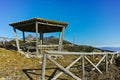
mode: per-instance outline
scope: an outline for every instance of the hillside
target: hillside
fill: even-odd
[[[108,49],[107,51],[107,49],[99,48],[94,47],[85,45],[80,45],[74,44],[68,41],[64,40],[63,41],[63,50],[67,51],[82,52],[102,52],[106,51],[107,52],[112,52]],[[59,44],[59,39],[58,38],[53,36],[48,36],[50,37],[45,37],[43,40],[43,44],[47,45],[51,45],[52,43],[52,45]],[[13,40],[9,41],[7,41],[5,45],[2,45],[2,42],[0,42],[0,46],[1,48],[12,49],[16,50],[15,43],[15,41]],[[35,41],[35,37],[31,35],[29,35],[26,37],[26,41],[28,42]],[[19,40],[20,45],[22,46],[23,42],[22,40],[23,39]],[[30,43],[35,46],[36,45],[35,42]],[[28,45],[30,45],[29,43]]]
[[[108,52],[112,52],[110,50],[106,50],[99,48],[94,47],[85,45],[80,45],[74,44],[68,41],[64,40],[63,41],[63,50],[68,51],[81,52],[105,52],[103,51]],[[46,37],[43,39],[43,43],[46,44],[58,44],[59,43],[59,39],[57,37],[51,36],[50,37]]]
[[[108,52],[113,52],[108,49],[107,51],[107,49],[99,48],[94,47],[85,45],[80,45],[74,44],[68,41],[64,40],[63,41],[63,50],[66,51],[82,52],[105,52],[103,51]],[[48,36],[50,37],[45,37],[43,40],[43,44],[47,45],[51,45],[52,43],[52,45],[59,44],[59,39],[58,38],[53,36]],[[10,40],[12,41],[7,41],[4,46],[2,43],[3,42],[0,42],[0,46],[1,48],[12,49],[16,50],[15,44],[15,40]],[[26,36],[26,41],[29,42],[34,41],[34,42],[30,43],[32,44],[29,43],[28,45],[34,45],[35,47],[36,43],[35,45],[35,37],[31,35],[27,35],[29,36]],[[19,42],[21,46],[24,45],[22,40],[23,39],[19,40]]]
[[[23,71],[23,69],[34,69],[32,68],[37,69],[39,69],[40,66],[39,59],[33,58],[25,58],[25,57],[21,55],[17,52],[13,50],[9,51],[11,50],[5,50],[7,49],[0,48],[0,80],[28,80],[28,78]],[[35,80],[37,80],[37,77],[32,75],[32,78],[33,76]]]
[[[90,46],[84,45],[80,45],[74,44],[68,41],[64,40],[63,41],[63,48],[65,51],[69,51],[80,52],[91,52],[96,51],[94,52],[99,52],[110,51],[108,50],[103,50],[99,48],[97,48]],[[47,45],[51,44],[55,45],[53,44],[59,44],[59,39],[57,37],[53,36],[48,36],[50,37],[45,37],[43,40],[43,44]],[[25,38],[28,40],[35,40],[35,37],[31,36],[33,35],[29,35]]]
[[[19,55],[21,54],[13,50],[8,50],[1,48],[0,49],[0,80],[39,80],[41,72],[41,59],[33,58],[27,58],[22,55]],[[100,65],[101,70],[102,68],[103,74],[104,75],[99,74],[98,71],[95,71],[91,73],[92,72],[88,72],[86,71],[89,71],[89,67],[92,67],[86,62],[85,61],[86,67],[85,66],[86,72],[87,73],[89,74],[86,75],[87,79],[88,80],[119,80],[120,78],[120,67],[119,67],[120,65],[111,65],[109,68],[109,72],[107,73],[105,72],[103,64]],[[59,71],[59,69],[48,61],[47,60],[46,71],[46,77],[47,79],[45,80],[50,80],[50,79],[53,75],[53,73],[58,73]],[[65,67],[66,66],[70,64],[71,62],[77,58],[77,56],[73,55],[72,57],[67,55],[63,57],[65,58],[61,60],[62,59],[57,59],[57,63],[58,62]],[[82,75],[80,68],[81,68],[80,63],[81,62],[78,62],[69,70],[78,76],[81,77],[81,73]],[[75,80],[70,77],[71,76],[65,75],[61,75],[59,79],[56,80]],[[117,60],[119,64],[120,58],[118,59]],[[56,71],[57,69],[57,72]]]

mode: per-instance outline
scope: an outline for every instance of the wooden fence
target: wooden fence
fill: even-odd
[[[52,80],[56,80],[59,76],[63,74],[64,71],[66,73],[70,76],[76,80],[85,80],[85,61],[86,61],[94,67],[91,69],[92,71],[97,70],[100,74],[104,74],[103,73],[98,67],[103,61],[105,61],[105,65],[104,65],[107,72],[108,70],[108,65],[113,63],[115,55],[117,55],[118,57],[119,53],[113,52],[68,52],[54,51],[46,51],[44,55],[43,53],[42,66],[42,75],[41,80],[45,80],[45,78],[46,64],[47,64],[46,59],[48,59],[50,61],[59,68],[63,71],[63,72],[58,73],[56,76],[51,79]],[[49,56],[52,55],[76,55],[79,57],[76,59],[70,64],[66,67],[65,67],[61,65]],[[79,61],[80,60],[82,61],[81,66],[82,64],[82,78],[81,78],[77,76],[68,70],[75,64],[75,63]],[[92,55],[102,56],[98,61],[98,63],[96,64],[86,56],[94,56]]]

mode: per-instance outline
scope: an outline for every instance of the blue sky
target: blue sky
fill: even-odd
[[[69,24],[65,31],[64,39],[69,41],[73,42],[73,37],[75,38],[75,42],[76,44],[85,45],[89,45],[98,47],[103,46],[120,46],[120,4],[120,0],[0,0],[0,36],[11,37],[13,38],[14,37],[12,28],[8,25],[9,23],[27,19],[35,17],[45,18],[46,19],[50,19],[68,22]],[[21,37],[21,33],[19,32],[18,32],[20,37]],[[45,34],[45,36],[48,36],[48,34]],[[54,34],[49,34],[52,35]]]

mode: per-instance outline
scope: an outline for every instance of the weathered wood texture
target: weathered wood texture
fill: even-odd
[[[55,65],[66,73],[72,77],[77,80],[85,80],[85,61],[89,62],[93,67],[91,70],[93,71],[96,70],[101,74],[103,74],[103,72],[97,67],[103,62],[101,61],[105,62],[105,67],[107,72],[108,70],[108,66],[109,62],[108,64],[109,60],[108,55],[112,55],[116,55],[120,53],[110,52],[68,52],[54,51],[45,51],[45,52],[47,59],[48,59]],[[76,55],[80,56],[69,65],[65,68],[63,67],[65,66],[62,66],[49,56],[52,55]],[[81,61],[82,69],[82,79],[78,77],[74,74],[69,71],[68,69],[74,65],[74,64],[80,60],[81,58],[82,63]],[[92,57],[94,55],[92,54],[97,55],[102,57],[100,58],[99,59],[98,63],[91,62],[93,61],[91,60],[87,57],[88,55]],[[54,78],[53,76],[52,80],[56,80],[62,73],[63,75],[63,72],[58,73]],[[113,59],[115,58],[112,56],[112,60]],[[44,62],[43,60],[43,64],[45,65]],[[45,79],[45,76],[42,78]],[[111,58],[110,59],[111,61]]]
[[[15,39],[18,52],[20,52],[20,48],[18,38],[17,33],[15,28],[13,28],[14,32]]]

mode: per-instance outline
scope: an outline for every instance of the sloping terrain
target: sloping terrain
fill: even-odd
[[[13,50],[8,50],[1,48],[0,49],[0,80],[38,80],[40,79],[41,69],[41,59],[35,58],[27,58],[22,55],[19,53]],[[86,66],[85,67],[87,75],[86,74],[87,80],[120,80],[120,68],[115,65],[110,65],[109,67],[109,71],[106,73],[104,69],[104,66],[102,65],[98,66],[102,69],[103,67],[103,75],[99,74],[98,71],[95,71],[91,73],[87,72],[87,69],[89,72],[89,67],[92,67],[86,62],[85,61]],[[54,65],[47,60],[46,71],[46,79],[48,80],[52,77],[57,73],[58,73],[60,69],[59,69]],[[65,54],[64,59],[57,59],[56,61],[58,62],[65,67],[65,66],[69,65],[72,61],[76,59],[78,56],[73,55],[71,56],[66,55]],[[82,61],[77,62],[70,70],[72,72],[76,75],[80,77],[81,77],[81,67],[80,63]],[[56,80],[74,80],[74,79],[67,75],[62,75]],[[120,59],[119,57],[118,62],[119,64]]]
[[[0,80],[38,80],[40,79],[41,69],[41,59],[35,58],[27,58],[16,51],[11,49],[12,49],[11,44],[15,44],[15,41],[14,41],[7,42],[11,45],[7,48],[7,44],[5,48],[0,48]],[[92,74],[86,71],[87,75],[85,76],[89,78],[86,80],[119,80],[120,78],[120,71],[118,67],[115,66],[117,65],[113,65],[113,66],[109,68],[109,72],[107,73],[104,72],[104,70],[103,70],[104,74],[102,75],[101,75],[96,71],[92,73]],[[97,52],[106,51],[101,49],[95,48],[91,46],[78,45],[70,43],[70,42],[64,40],[63,45],[64,43],[64,50],[67,51],[84,52],[91,52],[95,51]],[[46,71],[46,79],[50,80],[50,77],[54,76],[55,74],[59,72],[59,69],[48,61],[47,60]],[[78,56],[73,55],[71,56],[66,55],[65,54],[64,59],[57,59],[57,63],[58,62],[65,67],[70,64],[73,60],[75,60]],[[81,69],[81,61],[80,61],[74,65],[70,70],[72,72],[76,75],[80,77],[81,77],[82,72]],[[44,39],[45,40],[45,44],[58,44],[58,38],[52,36]],[[75,80],[70,77],[71,76],[66,75],[62,75],[58,80]],[[86,65],[86,69],[90,67],[92,67],[86,62],[85,61]],[[117,62],[118,63],[120,62],[120,58]],[[34,39],[31,36],[30,37],[30,38]],[[100,67],[102,68],[103,66],[101,65]],[[22,41],[19,42],[22,43]],[[8,50],[7,49],[11,48]],[[27,38],[29,39],[29,37]],[[54,75],[53,73],[54,71]],[[110,77],[111,76],[113,77]]]
[[[39,64],[40,60],[39,59],[31,58],[26,58],[18,53],[18,52],[12,50],[12,51],[1,48],[0,49],[0,80],[2,79],[5,80],[3,79],[7,80],[5,79],[10,80],[29,80],[28,78],[23,71],[23,69],[39,69],[40,67],[40,62]],[[37,80],[37,77],[35,76],[33,76],[35,80]]]
[[[7,50],[3,48],[0,48],[0,80],[38,80],[40,79],[41,71],[41,59],[35,58],[27,58],[16,51],[12,50]],[[51,76],[55,69],[58,69],[58,73],[59,71],[59,69],[57,67],[48,61],[47,60],[46,71],[46,77],[47,79]],[[61,62],[61,59],[57,59],[57,60],[61,65],[66,66],[75,58],[76,58],[76,56],[70,57],[72,56],[65,56],[66,60],[67,61],[62,60]],[[65,79],[69,80],[70,77],[68,76],[64,76],[63,74],[62,78],[60,78],[61,80],[65,78]]]
[[[91,52],[95,51],[96,52],[104,52],[104,51],[108,52],[106,51],[110,52],[111,51],[107,50],[102,49],[104,50],[97,48],[91,46],[83,45],[74,44],[68,41],[64,40],[63,41],[63,47],[65,51],[69,51],[80,52]],[[57,37],[53,36],[48,36],[50,37],[45,37],[43,40],[43,44],[46,45],[58,45],[59,43],[59,39]],[[4,46],[2,43],[1,41],[0,43],[0,47],[8,49],[14,49],[15,50],[16,49],[15,44],[15,40],[13,40],[5,42]],[[31,35],[27,35],[29,36],[26,36],[26,41],[29,42],[25,44],[27,45],[30,45],[35,46],[36,45],[35,41],[35,37]],[[22,40],[23,39],[19,40],[20,46],[23,46],[24,44]]]

